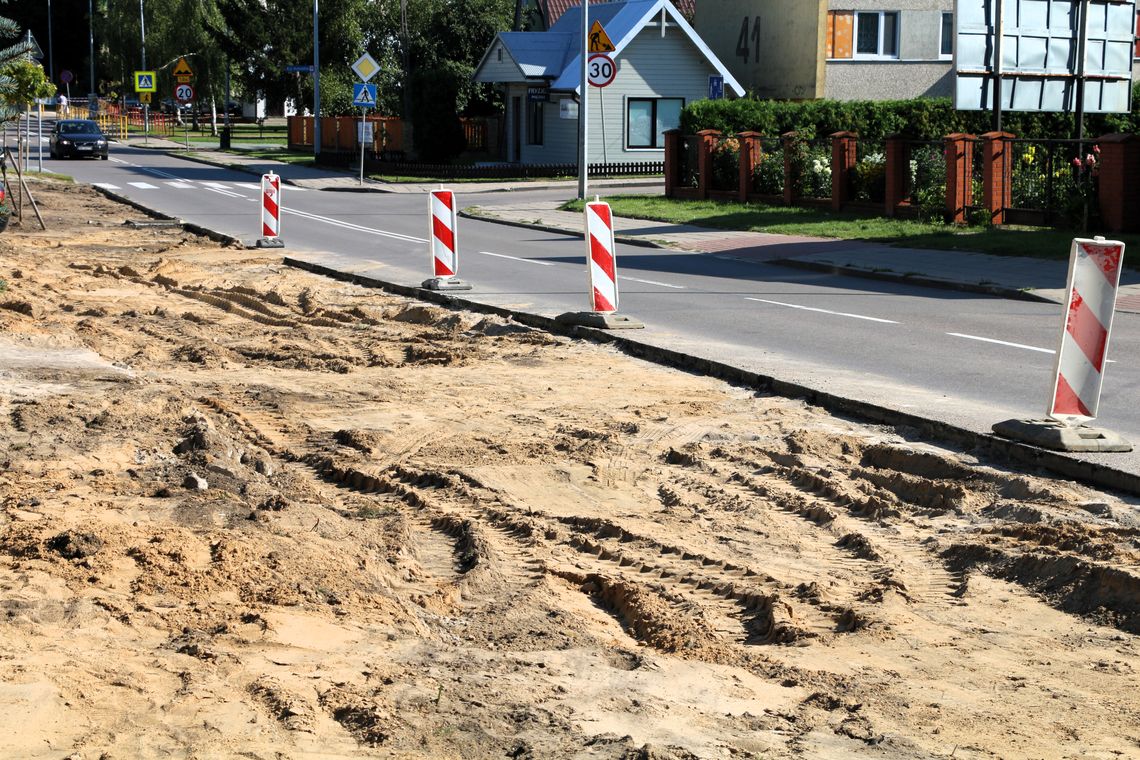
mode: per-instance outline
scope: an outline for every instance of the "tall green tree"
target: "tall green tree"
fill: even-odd
[[[21,90],[21,83],[16,71],[9,69],[22,62],[30,61],[31,46],[24,41],[18,41],[0,50],[0,121],[8,121],[17,117],[26,101]],[[15,22],[5,17],[0,17],[0,41],[18,39],[20,30]]]
[[[210,35],[221,51],[233,61],[235,74],[248,94],[261,93],[273,108],[281,109],[286,99],[291,99],[301,107],[313,107],[313,79],[308,75],[286,73],[286,66],[311,64],[313,60],[313,0],[216,0],[219,15],[208,20],[207,27]],[[369,0],[325,0],[320,3],[319,41],[322,76],[351,76],[350,67],[365,49],[365,26],[374,13]]]

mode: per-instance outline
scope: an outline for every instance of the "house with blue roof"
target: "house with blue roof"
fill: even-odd
[[[591,87],[588,97],[589,163],[631,163],[664,160],[664,131],[678,127],[681,110],[687,103],[716,94],[743,96],[744,90],[669,0],[629,0],[588,6],[588,24],[599,23],[615,49],[608,54],[617,66],[612,82],[606,87]],[[546,32],[500,32],[484,55],[472,78],[478,82],[495,84],[503,90],[506,111],[504,121],[506,160],[524,164],[574,164],[578,156],[578,109],[581,84],[582,22],[580,5],[566,10]]]

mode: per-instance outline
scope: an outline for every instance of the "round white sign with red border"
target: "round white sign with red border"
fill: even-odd
[[[175,97],[179,102],[184,103],[191,101],[194,97],[194,90],[192,86],[188,84],[180,84],[175,87],[174,93]]]
[[[617,72],[617,68],[613,59],[608,55],[600,53],[589,55],[587,62],[587,74],[589,83],[596,87],[605,87],[613,82]]]

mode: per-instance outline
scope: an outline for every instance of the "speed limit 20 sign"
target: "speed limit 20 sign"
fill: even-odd
[[[597,87],[605,87],[612,83],[616,75],[616,65],[610,56],[600,53],[589,55],[587,62],[587,76],[590,84]]]
[[[192,101],[194,97],[194,90],[192,86],[188,84],[178,84],[174,90],[174,96],[179,102],[186,103]]]

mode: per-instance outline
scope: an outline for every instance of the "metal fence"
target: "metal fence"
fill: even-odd
[[[907,140],[905,147],[907,169],[904,173],[903,197],[924,216],[933,217],[941,216],[945,210],[945,198],[947,181],[945,143],[940,141]]]
[[[783,196],[785,177],[784,166],[784,152],[782,140],[778,137],[765,137],[759,139],[760,147],[760,155],[758,160],[754,162],[750,188],[752,192],[760,195]]]
[[[1078,222],[1085,213],[1084,207],[1093,200],[1096,192],[1097,154],[1092,142],[1061,139],[1040,140],[1015,138],[1007,142],[1011,162],[1010,181],[1010,208],[1015,211],[1033,211],[1041,214],[1043,223]]]

